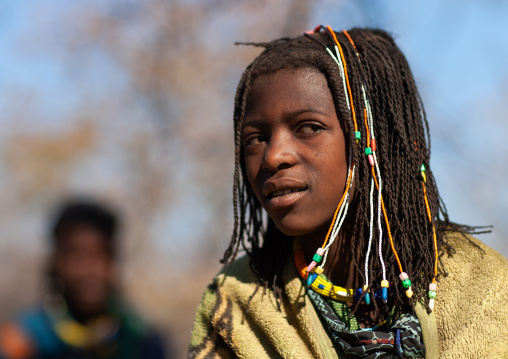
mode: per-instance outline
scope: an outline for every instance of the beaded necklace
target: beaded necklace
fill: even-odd
[[[295,239],[293,242],[294,260],[297,270],[306,283],[317,293],[334,300],[354,302],[354,289],[348,289],[334,285],[328,281],[321,275],[323,271],[322,271],[321,267],[315,269],[315,271],[309,274],[307,270],[308,266],[306,262],[301,244],[299,240]]]
[[[362,329],[354,316],[349,316],[351,311],[345,302],[359,301],[363,292],[362,287],[356,290],[343,288],[332,284],[323,273],[311,273],[311,277],[307,271],[307,264],[305,260],[301,242],[296,238],[293,243],[294,257],[295,264],[299,273],[304,280],[313,291],[327,298],[328,303],[331,307],[339,319],[345,323],[352,330],[375,330],[387,323],[386,319],[373,327]],[[381,299],[382,295],[381,290],[377,290],[374,295],[375,299]],[[394,307],[388,321],[391,322],[391,317],[395,311]],[[366,296],[362,299],[366,303]]]
[[[301,243],[297,238],[293,242],[294,262],[298,272],[310,288],[319,294],[337,301],[356,302],[360,300],[363,294],[364,288],[352,289],[348,289],[332,284],[325,276],[321,267],[316,268],[311,272],[307,271],[308,266],[305,260],[304,254]],[[385,301],[382,290],[378,290],[374,292],[374,299],[382,299]],[[370,298],[365,295],[363,299],[367,304],[370,304]]]

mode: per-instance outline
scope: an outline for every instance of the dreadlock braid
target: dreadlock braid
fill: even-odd
[[[266,43],[242,43],[264,48],[263,52],[247,68],[240,79],[235,99],[234,121],[235,139],[235,165],[233,195],[234,215],[234,226],[232,238],[221,262],[230,264],[235,258],[241,244],[250,257],[251,268],[265,285],[273,282],[274,289],[280,284],[282,267],[291,251],[291,238],[279,231],[271,219],[267,217],[247,180],[241,136],[247,103],[252,85],[258,77],[286,69],[311,68],[323,73],[328,83],[339,119],[344,122],[348,136],[350,157],[355,166],[353,209],[347,214],[353,217],[348,228],[351,232],[351,252],[366,252],[370,230],[374,230],[374,237],[389,231],[393,238],[393,251],[386,239],[380,248],[373,249],[386,264],[386,280],[396,283],[402,266],[409,277],[417,280],[414,290],[417,298],[421,298],[433,278],[436,259],[433,232],[435,227],[437,247],[441,249],[445,243],[444,232],[450,230],[473,231],[472,227],[460,226],[449,221],[445,206],[440,199],[437,187],[429,165],[430,151],[429,131],[425,113],[408,63],[390,35],[381,30],[354,29],[343,33],[320,32],[291,39],[285,38]],[[387,220],[378,228],[369,224],[369,199],[374,171],[362,150],[372,145],[368,141],[367,111],[371,110],[376,137],[379,172],[383,175],[382,200]],[[347,64],[348,96],[336,61],[323,48],[335,48],[334,37],[339,42],[341,54]],[[366,262],[368,266],[367,274],[372,280],[372,289],[380,282],[381,261],[371,259]],[[423,163],[426,169],[426,181],[423,193],[420,169]],[[353,254],[354,264],[362,277],[361,265]],[[396,298],[403,300],[396,285]],[[371,106],[367,110],[365,96]],[[426,200],[430,210],[430,221],[427,210]],[[361,138],[356,137],[356,131],[361,132]],[[356,111],[354,116],[350,107]]]

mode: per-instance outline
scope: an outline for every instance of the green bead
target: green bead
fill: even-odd
[[[372,149],[369,147],[368,146],[365,150],[365,154],[368,155],[372,154]]]
[[[411,286],[411,282],[410,279],[404,279],[402,282],[404,288],[409,288]]]
[[[435,299],[436,297],[436,291],[430,290],[429,289],[428,295],[429,299]]]
[[[426,168],[425,170],[425,166],[423,163],[421,166],[421,171],[424,172],[425,172]]]
[[[361,133],[359,131],[355,131],[355,138],[358,140],[362,139],[361,138]]]
[[[318,263],[321,261],[322,257],[322,256],[316,253],[315,255],[314,253],[313,260],[314,261]]]

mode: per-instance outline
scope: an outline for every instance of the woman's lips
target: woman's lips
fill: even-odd
[[[272,177],[265,182],[262,189],[263,194],[267,201],[268,206],[273,207],[285,207],[293,205],[297,201],[304,196],[309,187],[306,184],[299,180],[287,177],[277,178]]]
[[[271,198],[280,196],[288,194],[295,192],[299,192],[305,189],[297,188],[287,188],[289,189],[284,189],[273,192],[269,197]]]
[[[281,207],[287,207],[293,205],[305,195],[307,189],[303,189],[286,189],[277,191],[272,194],[272,196],[268,197],[268,202],[267,200],[269,206],[274,208]]]

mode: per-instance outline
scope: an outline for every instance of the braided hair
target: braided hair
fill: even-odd
[[[474,228],[456,224],[450,221],[445,207],[441,200],[429,163],[430,155],[429,129],[422,103],[413,77],[406,59],[389,34],[381,30],[371,29],[354,29],[346,33],[335,33],[348,67],[350,91],[357,113],[363,113],[365,105],[362,99],[362,85],[366,88],[376,130],[377,152],[380,170],[383,175],[383,197],[393,239],[406,273],[419,281],[414,287],[416,298],[421,298],[433,278],[436,259],[433,237],[433,225],[436,232],[436,242],[440,252],[454,250],[446,242],[445,231],[473,232]],[[362,126],[355,127],[337,64],[322,47],[334,48],[333,39],[325,32],[317,32],[309,36],[279,39],[266,43],[240,43],[264,48],[263,52],[245,69],[238,86],[234,106],[235,162],[233,195],[234,213],[234,227],[231,241],[221,261],[226,264],[234,261],[241,245],[250,257],[251,268],[263,284],[273,283],[275,295],[280,293],[280,274],[291,250],[291,238],[280,232],[263,210],[246,177],[241,136],[246,109],[252,85],[258,77],[275,73],[281,70],[303,68],[315,69],[325,75],[339,119],[344,120],[349,143],[356,144],[355,130],[362,132],[358,147],[351,144],[352,158],[356,166],[355,191],[352,201],[354,210],[350,212],[351,250],[365,252],[369,235],[368,211],[369,205],[370,165],[360,148],[370,147],[366,142],[366,129]],[[398,267],[388,241],[383,241],[382,254],[386,261],[386,275],[390,282],[398,282]],[[421,164],[426,168],[426,193],[431,218],[430,222],[422,188]],[[370,266],[371,276],[379,284],[381,268],[377,261],[372,260]],[[395,296],[402,301],[401,292],[396,288]],[[356,268],[360,265],[352,255]]]

